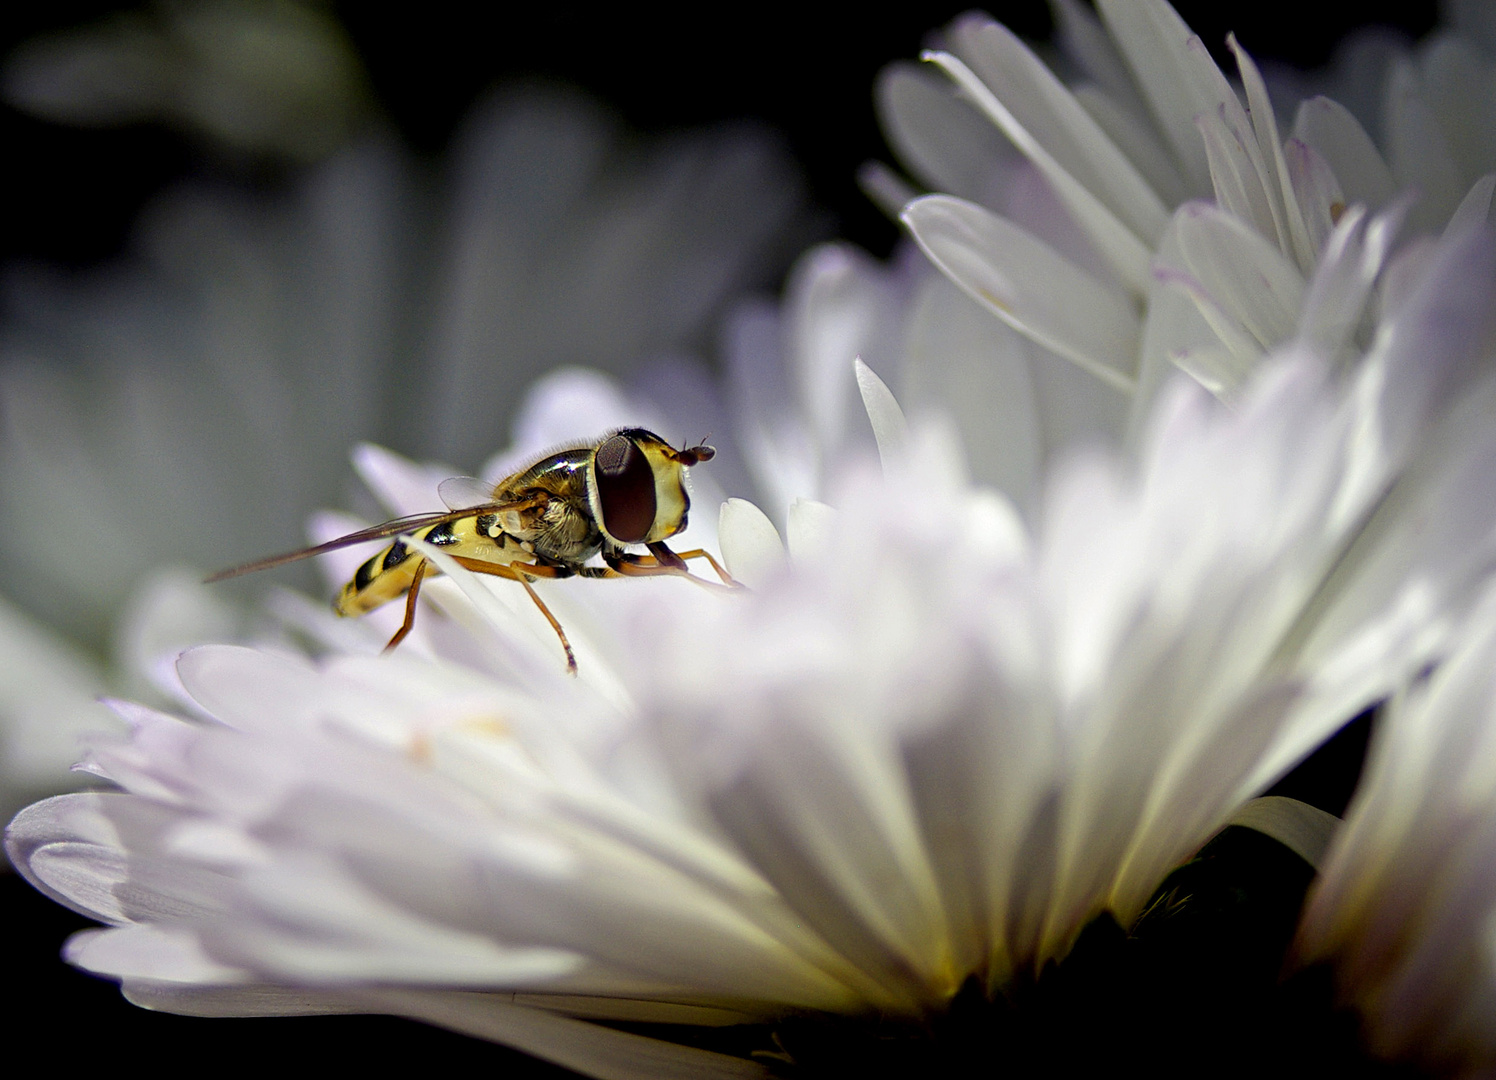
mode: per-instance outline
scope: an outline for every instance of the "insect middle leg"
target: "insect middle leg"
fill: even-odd
[[[572,576],[574,572],[567,568],[532,564],[525,564],[523,571],[515,565],[492,563],[460,556],[453,556],[454,561],[471,571],[519,582],[556,633],[566,655],[568,673],[576,676],[578,668],[572,647],[561,625],[529,583],[534,577],[561,578]]]

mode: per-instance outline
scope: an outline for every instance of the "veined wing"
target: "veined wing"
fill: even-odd
[[[204,582],[211,583],[272,568],[357,544],[397,536],[411,534],[426,528],[486,513],[528,508],[542,501],[538,496],[501,503],[487,502],[481,505],[399,518],[310,547],[266,558],[212,574]]]
[[[449,509],[459,510],[485,506],[494,503],[495,487],[493,483],[469,476],[457,476],[443,481],[438,488],[438,493],[443,502]]]

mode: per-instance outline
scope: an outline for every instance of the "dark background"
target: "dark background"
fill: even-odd
[[[911,4],[874,16],[868,7],[758,5],[668,10],[649,5],[547,3],[527,11],[441,1],[420,5],[346,2],[335,5],[366,64],[380,104],[414,148],[435,158],[476,95],[497,81],[534,76],[577,84],[608,102],[635,128],[653,132],[730,119],[755,118],[780,130],[806,172],[813,197],[833,214],[842,234],[878,253],[892,246],[895,229],[859,194],[852,176],[862,160],[888,156],[873,119],[870,90],[875,72],[890,59],[916,56],[927,32],[970,6],[952,3]],[[63,938],[87,922],[37,896],[15,874],[0,874],[4,962],[14,997],[4,1015],[14,1034],[61,1064],[101,1056],[95,1068],[125,1065],[283,1067],[288,1063],[388,1072],[414,1061],[448,1070],[495,1069],[505,1076],[565,1076],[507,1051],[409,1023],[373,1017],[205,1021],[148,1013],[125,1004],[113,986],[70,970],[56,959]],[[140,205],[169,181],[221,168],[195,155],[191,140],[153,125],[110,131],[78,131],[36,121],[0,105],[0,136],[12,190],[8,213],[0,216],[0,256],[87,266],[121,251]],[[1355,26],[1377,21],[1419,37],[1435,24],[1433,2],[1366,2],[1350,5],[1241,0],[1176,2],[1180,13],[1219,55],[1228,29],[1256,56],[1311,68],[1327,61],[1337,40]],[[0,16],[0,55],[33,34],[88,21],[125,5],[83,1],[7,7]],[[1020,33],[1038,39],[1050,33],[1048,9],[1038,0],[990,6],[989,10]],[[273,188],[278,178],[271,169],[237,179]]]
[[[892,245],[895,228],[860,195],[852,176],[868,157],[887,155],[870,107],[873,77],[888,60],[916,56],[928,31],[975,5],[946,2],[901,5],[875,16],[863,5],[757,5],[693,10],[666,5],[549,3],[498,7],[434,0],[421,5],[345,2],[334,5],[366,63],[380,104],[415,148],[438,155],[475,96],[496,81],[535,76],[577,84],[611,104],[636,128],[653,132],[729,119],[755,118],[780,129],[805,170],[818,203],[837,214],[841,234],[879,253]],[[13,211],[0,217],[0,254],[87,263],[120,250],[137,207],[168,180],[206,168],[186,139],[162,128],[142,126],[116,131],[78,131],[36,121],[0,105],[0,143],[7,151]],[[1417,38],[1435,25],[1434,0],[1369,0],[1355,5],[1298,0],[1180,0],[1175,6],[1230,71],[1235,71],[1222,43],[1232,29],[1252,55],[1310,68],[1326,62],[1339,38],[1355,26],[1381,22]],[[43,5],[10,5],[0,19],[0,54],[32,34],[90,20],[126,5],[89,0],[70,0]],[[1052,25],[1044,0],[1009,0],[988,9],[1024,37],[1047,38]]]

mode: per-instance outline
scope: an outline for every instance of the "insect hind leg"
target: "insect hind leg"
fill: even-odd
[[[414,569],[413,576],[406,595],[404,617],[401,625],[382,650],[387,653],[396,648],[405,638],[413,628],[420,587],[428,566],[427,560],[421,559]]]

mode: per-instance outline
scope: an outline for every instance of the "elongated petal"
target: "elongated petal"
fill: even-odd
[[[1118,148],[1124,153],[1167,206],[1173,206],[1185,200],[1188,188],[1177,163],[1149,119],[1140,102],[1134,111],[1093,85],[1082,85],[1072,89],[1077,101],[1091,116]]]
[[[1449,235],[1485,224],[1489,220],[1493,191],[1496,191],[1496,173],[1487,173],[1474,183],[1450,219],[1445,231]]]
[[[930,52],[923,57],[947,71],[961,89],[992,121],[1000,127],[1046,178],[1075,221],[1121,281],[1132,289],[1141,291],[1146,280],[1147,244],[1092,192],[1069,172],[1012,114],[1006,107],[960,59],[948,53]]]
[[[1275,245],[1268,242],[1234,217],[1201,203],[1191,203],[1179,212],[1179,243],[1185,265],[1203,285],[1208,295],[1249,331],[1264,352],[1292,336],[1302,304],[1306,282]]]
[[[742,1080],[769,1076],[766,1068],[758,1063],[671,1043],[576,1020],[549,1011],[513,1005],[498,997],[435,991],[366,991],[361,1000],[378,1010],[415,1018],[473,1036],[509,1045],[599,1080]]]
[[[1294,138],[1287,141],[1284,151],[1293,194],[1303,213],[1310,244],[1316,253],[1322,253],[1327,239],[1346,208],[1346,197],[1338,179],[1322,155],[1302,140]]]
[[[902,410],[884,382],[859,357],[854,360],[855,377],[877,441],[880,458],[887,469],[907,454],[908,425]]]
[[[1264,81],[1254,61],[1239,45],[1233,35],[1228,35],[1227,42],[1236,58],[1247,97],[1252,126],[1256,136],[1265,187],[1273,214],[1280,248],[1306,274],[1313,270],[1317,249],[1312,243],[1302,210],[1295,196],[1273,110]]]
[[[906,207],[904,218],[924,250],[956,283],[1005,322],[1112,385],[1125,389],[1131,387],[1140,324],[1130,304],[1012,223],[974,205],[943,196],[929,196]]]
[[[1146,243],[1155,243],[1168,221],[1168,212],[1162,201],[1130,161],[1043,62],[1005,26],[979,17],[959,20],[953,30],[959,53],[1033,141],[1042,146],[1056,165],[1092,193],[1136,235]]]
[[[1038,364],[1075,377],[1081,391],[1054,395],[1056,406],[1080,413],[1085,384],[1096,382],[1069,363],[1043,351],[1006,324],[994,322],[989,312],[940,273],[932,273],[915,296],[906,325],[906,357],[896,390],[910,410],[939,409],[957,421],[974,480],[997,486],[1022,506],[1029,506],[1037,495],[1046,443],[1042,403],[1032,368]],[[1086,430],[1102,429],[1094,416],[1086,415],[1078,424]],[[1056,432],[1055,446],[1065,445],[1072,431],[1068,427]],[[1098,385],[1094,389],[1110,398],[1122,397],[1108,386]]]
[[[1211,114],[1235,95],[1201,43],[1165,0],[1101,0],[1097,7],[1191,185],[1193,194],[1202,194],[1209,188],[1208,169],[1204,150],[1195,131],[1194,118],[1201,114]]]
[[[923,65],[896,62],[880,72],[875,90],[881,123],[901,161],[928,189],[941,191],[978,202],[989,196],[999,168],[1015,155],[1010,145],[970,103],[961,99],[949,81]]]
[[[1350,112],[1337,102],[1321,96],[1300,103],[1294,126],[1294,136],[1316,150],[1328,164],[1343,188],[1347,204],[1363,201],[1373,209],[1379,209],[1393,198],[1398,188],[1391,171],[1369,136]]]
[[[1141,107],[1143,103],[1137,97],[1137,90],[1121,54],[1093,11],[1077,0],[1053,0],[1050,5],[1056,26],[1056,34],[1067,55],[1076,61],[1090,78],[1100,85],[1106,97]]]
[[[752,503],[739,499],[731,499],[722,504],[719,528],[723,559],[730,573],[745,584],[752,586],[777,572],[785,564],[785,549],[779,534],[768,517]]]

